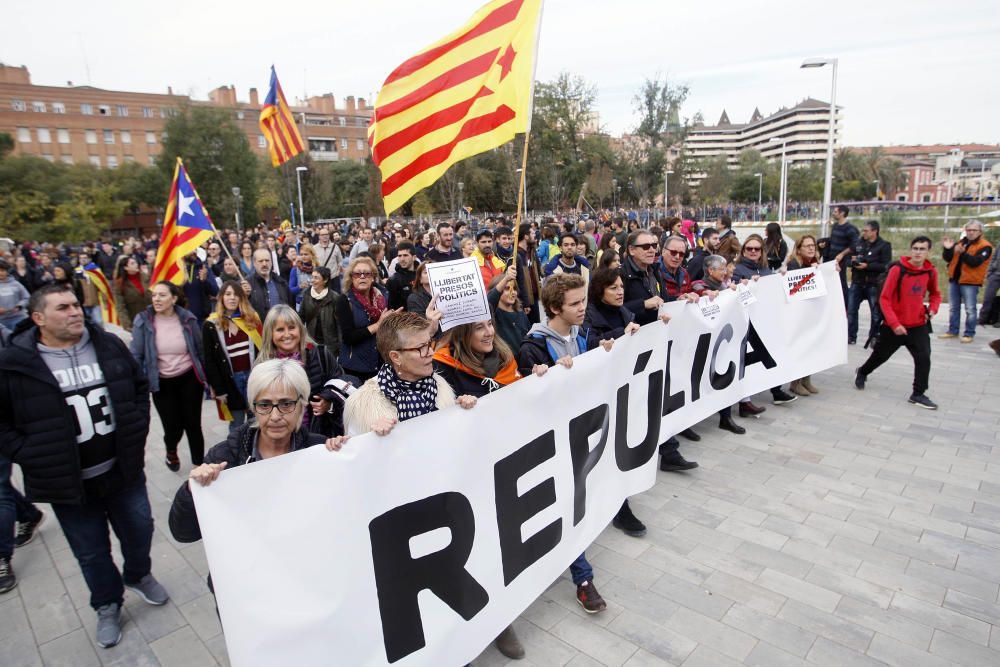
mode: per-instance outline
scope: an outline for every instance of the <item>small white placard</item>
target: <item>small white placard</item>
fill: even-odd
[[[441,330],[446,331],[458,325],[482,321],[490,319],[491,313],[477,260],[470,258],[427,264],[427,270],[432,297],[437,297],[437,307],[442,313]]]

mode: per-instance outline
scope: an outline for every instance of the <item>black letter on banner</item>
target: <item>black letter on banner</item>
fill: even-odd
[[[776,367],[776,363],[768,351],[753,325],[752,321],[748,321],[748,329],[741,346],[741,358],[739,378],[743,380],[746,367],[758,363],[762,363],[767,370]],[[751,353],[747,353],[748,342],[752,349]]]
[[[549,431],[496,463],[494,469],[496,511],[505,585],[508,585],[526,569],[554,548],[561,539],[561,519],[552,522],[522,543],[521,530],[523,524],[556,501],[554,478],[548,478],[527,491],[522,495],[518,495],[517,482],[521,476],[555,455],[554,431]]]
[[[664,400],[662,412],[663,417],[684,406],[685,402],[685,398],[683,390],[671,395],[670,392],[671,368],[671,358],[673,341],[669,339],[667,350],[663,392]]]
[[[574,526],[578,525],[585,514],[587,476],[602,456],[607,441],[609,428],[609,408],[607,404],[602,404],[572,419],[569,423],[569,436],[575,485],[574,502]],[[601,432],[599,443],[591,451],[589,442],[591,434]]]
[[[729,363],[725,372],[721,374],[716,373],[717,356],[722,343],[727,342],[731,340],[734,332],[732,325],[727,323],[720,332],[716,341],[712,352],[709,376],[711,386],[716,390],[722,390],[729,386],[733,381],[736,373],[735,364],[732,362]]]
[[[623,385],[617,390],[616,408],[615,457],[619,471],[626,472],[640,467],[652,458],[656,451],[660,428],[664,386],[663,371],[655,371],[648,376],[647,406],[647,428],[645,437],[640,444],[634,447],[629,447],[627,435],[628,429],[630,384]],[[651,353],[646,353],[637,362],[632,375],[637,375],[644,370]]]
[[[691,371],[691,392],[692,402],[699,400],[700,396],[700,388],[701,380],[707,360],[711,338],[711,333],[706,333],[699,336]]]
[[[475,521],[472,508],[466,497],[456,492],[446,492],[397,507],[373,519],[369,525],[372,553],[387,661],[395,662],[424,647],[425,641],[417,595],[427,588],[466,620],[470,620],[487,605],[490,596],[465,568],[474,541]],[[449,528],[452,542],[444,549],[418,558],[412,558],[409,542],[411,538],[441,528]]]

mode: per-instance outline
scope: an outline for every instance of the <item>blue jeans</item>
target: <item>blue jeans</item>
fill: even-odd
[[[0,558],[10,558],[14,550],[14,542],[15,522],[26,522],[38,519],[41,512],[20,493],[11,483],[11,476],[12,462],[0,455]]]
[[[126,482],[116,467],[108,473],[92,480],[85,481],[85,501],[82,505],[53,504],[52,508],[58,519],[91,593],[90,604],[95,609],[110,603],[123,603],[124,583],[135,584],[151,572],[150,550],[153,531],[153,521],[144,478],[134,482]],[[119,572],[112,557],[109,524],[119,539],[123,558],[123,571]]]
[[[958,335],[959,331],[961,314],[961,307],[964,306],[966,317],[964,336],[974,337],[977,323],[977,304],[979,285],[961,285],[949,280],[949,298],[950,312],[948,333]]]
[[[876,335],[881,319],[881,313],[878,302],[879,296],[877,285],[864,285],[856,283],[851,283],[848,293],[848,308],[847,312],[848,328],[848,341],[856,341],[859,325],[859,314],[861,302],[866,302],[869,306],[871,317],[868,337],[871,338]]]
[[[235,383],[245,403],[247,399],[247,383],[249,376],[249,372],[243,371],[238,372],[234,372],[233,377]],[[249,410],[230,410],[234,420],[230,421],[229,430],[230,433],[234,432],[237,428],[245,423],[247,419]]]
[[[585,553],[582,553],[577,559],[570,564],[570,570],[573,583],[579,586],[580,584],[593,579],[593,571],[592,567],[585,557]]]

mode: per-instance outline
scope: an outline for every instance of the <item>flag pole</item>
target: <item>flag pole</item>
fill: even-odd
[[[539,14],[536,28],[534,58],[532,66],[531,87],[529,93],[529,101],[522,160],[521,173],[518,193],[517,210],[513,234],[513,254],[514,266],[517,266],[519,231],[522,222],[523,208],[523,202],[525,194],[528,153],[533,114],[534,98],[534,88],[536,80],[538,56],[538,47],[540,40],[541,28],[544,11],[544,0],[539,5]]]
[[[213,225],[213,229],[215,237],[216,238],[228,257],[233,261],[236,267],[237,275],[239,275],[241,280],[245,280],[245,278],[241,272],[239,263],[232,255],[226,244],[220,235],[218,229]]]
[[[517,209],[513,234],[513,245],[516,257],[519,239],[519,230],[522,223],[523,205],[522,207],[524,197],[530,133],[530,126],[529,129],[525,134],[522,159],[522,163],[517,202]]]

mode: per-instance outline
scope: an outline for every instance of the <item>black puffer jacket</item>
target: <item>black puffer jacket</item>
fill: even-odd
[[[673,300],[668,294],[657,263],[652,264],[649,271],[640,270],[630,257],[625,257],[622,263],[621,270],[625,293],[623,306],[635,314],[635,321],[642,325],[647,324],[657,319],[658,315],[658,309],[646,309],[644,303],[648,299],[654,296],[659,296],[665,301]]]
[[[169,513],[169,527],[174,539],[182,543],[195,542],[202,538],[192,494],[186,480],[177,491]],[[253,451],[254,440],[257,430],[247,423],[239,427],[224,441],[214,446],[205,454],[204,463],[226,463],[229,469],[248,463]],[[300,430],[292,434],[291,451],[296,451],[325,442],[324,436]]]
[[[21,466],[25,479],[26,495],[34,502],[81,504],[84,500],[84,490],[81,478],[76,419],[55,379],[37,350],[38,330],[33,324],[14,337],[11,346],[0,352],[0,453]],[[120,339],[98,327],[86,324],[106,381],[116,424],[114,439],[118,467],[127,481],[133,481],[142,478],[144,463],[144,449],[149,427],[149,397],[147,381],[138,364]]]

